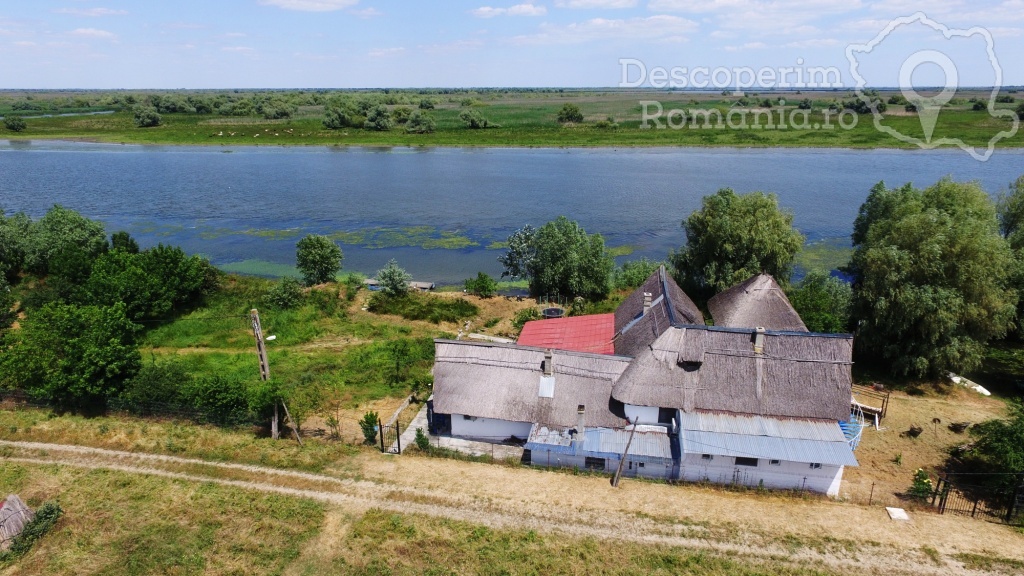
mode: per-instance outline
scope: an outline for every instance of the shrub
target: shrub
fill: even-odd
[[[364,414],[363,418],[359,421],[359,425],[364,437],[364,443],[370,445],[374,444],[376,442],[377,434],[377,428],[379,424],[379,414],[373,410]]]
[[[512,322],[514,328],[517,332],[521,331],[526,322],[540,319],[540,312],[535,308],[530,308],[524,309],[517,312]]]
[[[25,526],[22,532],[12,542],[10,549],[6,552],[0,552],[0,561],[16,558],[21,556],[30,550],[33,544],[48,533],[57,523],[63,514],[62,508],[55,502],[46,502],[36,510],[35,515]]]
[[[417,109],[410,115],[406,124],[406,132],[420,134],[433,133],[436,129],[436,122],[432,116]]]
[[[647,278],[657,271],[663,262],[650,261],[645,257],[638,260],[633,260],[624,263],[613,272],[613,287],[617,290],[631,290],[636,288],[645,282]]]
[[[475,110],[471,110],[469,111],[464,111],[459,115],[460,119],[467,128],[472,129],[485,129],[493,126],[488,120],[484,118]]]
[[[349,273],[345,278],[343,282],[345,289],[345,297],[347,302],[352,302],[360,289],[362,289],[364,285],[364,279],[362,275],[353,273]]]
[[[923,500],[932,495],[933,487],[932,482],[927,472],[920,468],[915,471],[911,487],[908,489],[907,494],[912,497],[919,500]]]
[[[468,293],[474,294],[484,298],[488,298],[492,297],[496,294],[498,285],[496,280],[483,272],[478,272],[477,278],[465,279],[465,288]]]
[[[425,451],[430,449],[430,441],[429,437],[425,434],[423,428],[416,428],[415,443],[418,449]]]
[[[557,119],[559,123],[565,124],[568,123],[583,123],[584,117],[581,111],[577,105],[570,103],[566,103],[558,113]]]
[[[155,108],[151,107],[137,107],[134,111],[134,121],[137,127],[143,128],[159,126],[162,122],[162,118]]]
[[[387,131],[392,129],[395,123],[391,113],[385,105],[377,105],[368,112],[366,121],[364,123],[364,128],[368,130],[381,131]]]
[[[434,296],[419,294],[408,294],[404,296],[389,296],[382,291],[371,298],[367,309],[373,313],[398,315],[408,320],[426,320],[434,323],[447,322],[456,323],[479,314],[479,308],[470,302],[462,298],[441,298]]]
[[[26,124],[23,118],[19,116],[9,115],[4,117],[3,123],[6,128],[14,132],[20,132],[26,129]]]
[[[377,272],[377,278],[383,295],[393,298],[404,296],[408,293],[408,284],[412,277],[403,269],[398,266],[396,260],[391,259],[384,268]]]
[[[303,296],[301,284],[297,279],[290,277],[284,277],[268,291],[264,298],[271,307],[284,310],[293,308],[297,306],[302,302]]]

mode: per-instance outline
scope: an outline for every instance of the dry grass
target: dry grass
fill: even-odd
[[[957,434],[949,430],[948,425],[953,422],[969,422],[976,423],[1005,415],[1006,406],[1001,400],[983,396],[963,388],[950,385],[927,389],[920,395],[910,396],[903,392],[892,392],[886,419],[882,423],[882,430],[865,429],[862,442],[855,454],[861,466],[846,469],[841,495],[858,502],[868,502],[873,482],[875,486],[873,499],[874,504],[897,505],[901,506],[907,503],[897,496],[910,486],[914,471],[920,468],[931,471],[943,463],[950,447],[970,441],[967,434]],[[913,425],[920,426],[925,430],[918,438],[901,435]],[[933,423],[936,418],[941,422]]]

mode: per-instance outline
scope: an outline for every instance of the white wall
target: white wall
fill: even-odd
[[[531,465],[542,467],[578,468],[585,471],[585,456],[566,455],[553,452],[549,453],[545,450],[532,450],[531,455]],[[657,463],[645,463],[641,469],[634,461],[630,467],[631,460],[627,459],[626,463],[623,467],[623,477],[642,477],[658,479],[670,479],[672,471],[672,461]],[[606,458],[603,472],[614,475],[619,464],[619,459]]]
[[[636,405],[625,404],[624,407],[625,414],[630,423],[635,423],[638,417],[640,424],[658,424],[659,408],[655,407],[635,406]]]
[[[822,465],[820,469],[812,469],[808,463],[782,461],[780,465],[771,465],[769,459],[759,459],[757,467],[737,466],[733,457],[714,455],[711,461],[704,460],[701,454],[686,454],[682,463],[682,479],[689,481],[707,481],[723,484],[735,483],[756,487],[762,480],[765,488],[780,489],[802,489],[837,497],[842,477],[843,466]]]
[[[451,432],[452,436],[468,438],[498,443],[512,435],[525,440],[529,435],[532,425],[531,423],[515,422],[504,420],[481,418],[468,419],[459,414],[452,414],[451,419],[452,427]]]

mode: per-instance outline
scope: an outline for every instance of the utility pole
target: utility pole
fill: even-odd
[[[260,368],[260,376],[263,381],[269,381],[269,363],[266,352],[265,342],[259,318],[258,310],[254,308],[250,312],[250,316],[256,343],[257,352]],[[272,438],[276,440],[279,439],[278,419],[279,421],[278,406],[279,401],[275,397],[274,406],[274,413],[271,430]],[[284,402],[280,401],[281,406],[283,407],[288,420],[292,425],[292,429],[296,439],[300,446],[303,444],[297,428],[292,419]]]
[[[617,469],[611,484],[614,487],[618,487],[619,482],[624,464],[638,424],[639,417],[637,416],[634,421],[632,430],[628,439]]]

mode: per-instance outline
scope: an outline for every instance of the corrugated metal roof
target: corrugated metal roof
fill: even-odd
[[[532,321],[525,324],[517,341],[519,345],[604,354],[615,354],[613,341],[615,316],[610,314],[602,314]]]
[[[572,438],[567,429],[552,429],[545,426],[535,425],[532,429],[525,447],[533,451],[542,452],[549,451],[553,453],[617,459],[621,458],[632,430],[632,426],[622,429],[598,428],[586,429],[582,446],[573,446]],[[666,428],[661,426],[648,426],[640,425],[630,445],[627,458],[633,461],[654,463],[672,459],[671,442]]]
[[[735,457],[749,457],[834,465],[855,466],[859,465],[837,421],[821,420],[780,419],[757,416],[748,416],[705,413],[683,413],[681,425],[682,449],[683,453],[708,454]]]

